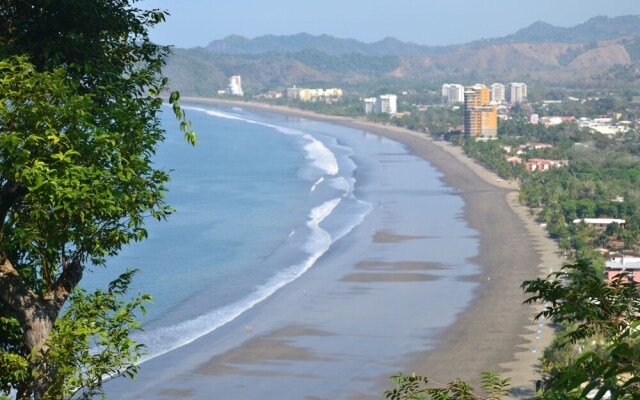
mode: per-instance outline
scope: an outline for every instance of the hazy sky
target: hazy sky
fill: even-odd
[[[373,42],[388,36],[421,44],[442,45],[468,42],[476,39],[498,37],[512,33],[537,21],[543,21],[559,26],[573,26],[595,16],[640,15],[640,0],[386,0],[171,0],[143,0],[138,5],[147,8],[158,8],[168,10],[172,16],[152,33],[152,38],[162,44],[171,44],[180,47],[204,46],[213,40],[236,34],[252,38],[267,34],[284,35],[305,32],[316,35],[324,33],[343,38],[352,38],[367,42]]]

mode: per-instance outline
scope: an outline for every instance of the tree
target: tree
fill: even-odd
[[[163,202],[168,173],[153,168],[152,160],[157,144],[165,138],[159,119],[162,96],[169,82],[160,73],[170,49],[151,43],[146,31],[165,19],[165,12],[138,10],[124,0],[73,0],[61,2],[52,0],[2,0],[0,4],[0,195],[0,391],[17,390],[19,398],[65,398],[85,389],[85,393],[100,392],[103,373],[135,372],[134,360],[143,350],[127,338],[128,331],[138,328],[133,316],[146,296],[139,296],[127,303],[120,300],[133,274],[124,274],[106,290],[88,294],[76,289],[86,267],[101,267],[126,244],[146,238],[145,217],[164,219],[173,211]],[[188,141],[195,144],[195,137],[174,93],[170,99]],[[97,345],[105,359],[93,359],[89,344],[107,332],[115,340]],[[60,315],[63,305],[74,298],[64,315]]]
[[[601,275],[588,260],[582,259],[571,265],[564,266],[561,271],[550,274],[547,278],[523,282],[524,292],[532,295],[524,303],[542,303],[548,305],[535,319],[543,317],[569,326],[557,339],[556,345],[558,349],[597,337],[602,339],[602,346],[584,351],[564,365],[557,365],[556,370],[546,376],[542,384],[542,398],[555,399],[585,398],[589,394],[598,400],[608,394],[613,398],[640,398],[640,334],[638,316],[640,312],[640,292],[638,284],[623,274],[619,275],[609,283],[603,280]]]
[[[567,327],[553,342],[554,359],[551,367],[546,359],[547,374],[537,385],[537,398],[545,400],[592,398],[597,399],[607,398],[634,399],[640,398],[640,322],[636,319],[640,312],[640,286],[625,275],[620,275],[607,283],[587,259],[581,259],[544,278],[524,282],[522,287],[530,297],[524,302],[545,304],[546,308],[537,315],[536,320],[543,317]],[[494,374],[484,373],[482,389],[484,393],[476,391],[466,382],[456,380],[444,386],[434,386],[427,377],[416,375],[399,375],[393,377],[396,388],[385,392],[387,397],[394,400],[449,399],[499,399],[507,396],[508,380]],[[581,350],[572,353],[572,347]]]
[[[386,398],[392,400],[497,400],[508,396],[509,378],[503,379],[498,374],[488,373],[482,373],[481,388],[484,393],[481,394],[470,385],[463,381],[458,379],[445,385],[439,385],[435,384],[427,377],[419,376],[415,374],[409,375],[400,374],[392,377],[396,385],[396,388],[385,392]]]

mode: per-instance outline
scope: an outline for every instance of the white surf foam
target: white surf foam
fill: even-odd
[[[320,177],[312,186],[310,189],[310,192],[314,192],[315,190],[318,186],[320,184],[324,181],[324,177]]]
[[[144,332],[134,335],[134,340],[146,343],[149,353],[147,357],[141,359],[140,364],[188,344],[230,322],[245,312],[272,295],[278,290],[299,277],[312,267],[315,263],[330,247],[333,242],[330,234],[318,225],[331,214],[341,201],[341,197],[326,202],[310,211],[307,225],[312,232],[303,249],[308,253],[308,257],[302,262],[285,269],[277,274],[246,297],[238,301],[191,320],[179,323],[173,326],[156,329],[148,332]]]
[[[259,125],[274,129],[284,134],[301,137],[309,143],[304,146],[305,156],[314,166],[320,169],[325,173],[329,175],[336,175],[339,171],[339,166],[335,154],[330,150],[320,141],[315,138],[311,135],[298,130],[262,122],[253,120],[239,115],[213,110],[189,106],[183,106],[184,109],[202,112],[215,117],[242,121],[247,123]]]

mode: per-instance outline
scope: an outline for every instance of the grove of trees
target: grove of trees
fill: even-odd
[[[147,31],[165,19],[164,11],[138,9],[129,0],[17,0],[0,2],[0,392],[14,392],[19,399],[85,398],[100,393],[105,376],[135,373],[135,361],[145,349],[129,339],[128,333],[139,327],[134,314],[145,307],[146,295],[124,297],[134,272],[128,272],[91,294],[78,287],[84,273],[90,268],[102,268],[126,244],[146,238],[144,223],[147,217],[163,219],[173,211],[163,202],[168,174],[153,167],[152,156],[165,133],[158,118],[168,82],[160,73],[170,49],[150,42]],[[194,144],[195,138],[177,100],[178,94],[171,95],[174,110],[188,141]]]

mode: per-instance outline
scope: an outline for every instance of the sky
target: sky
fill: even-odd
[[[166,22],[157,27],[151,34],[152,39],[161,44],[188,47],[205,46],[210,42],[233,34],[253,38],[267,34],[286,35],[304,32],[316,35],[327,34],[341,38],[351,38],[370,43],[390,36],[405,41],[428,45],[443,45],[464,43],[479,39],[505,36],[538,21],[565,27],[576,25],[596,16],[640,15],[640,0],[358,0],[142,0],[136,6],[144,8],[157,8],[166,10],[171,14]]]

